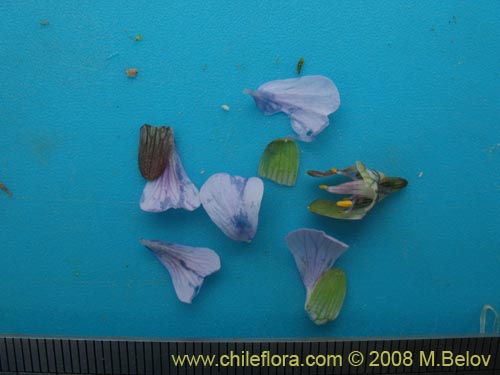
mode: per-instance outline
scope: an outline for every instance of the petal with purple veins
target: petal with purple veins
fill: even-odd
[[[161,176],[155,180],[147,182],[142,194],[140,202],[140,206],[142,210],[150,212],[162,212],[172,208],[181,208],[192,211],[200,206],[199,192],[187,175],[184,169],[178,153],[173,145],[167,167]]]
[[[247,179],[239,176],[233,176],[226,173],[219,173],[210,177],[205,183],[200,190],[200,199],[203,206],[213,222],[230,238],[236,241],[251,241],[254,237],[256,233],[258,224],[258,217],[264,189],[263,181],[255,176]]]
[[[288,247],[292,253],[303,282],[307,290],[307,294],[310,294],[316,283],[324,272],[332,267],[336,260],[348,249],[348,245],[328,235],[322,231],[312,229],[302,228],[289,233],[285,239]]]
[[[329,123],[328,115],[336,111],[340,104],[340,98],[338,90],[334,83],[326,77],[322,76],[304,76],[304,77],[273,81],[263,84],[256,91],[246,90],[244,92],[252,95],[258,108],[267,115],[271,115],[281,111],[290,116],[292,128],[298,135],[300,140],[308,142],[312,141],[314,137],[327,127]]]
[[[167,269],[172,279],[175,290],[180,301],[187,303],[191,303],[193,299],[198,293],[204,281],[205,277],[220,270],[221,265],[219,256],[212,250],[208,248],[193,247],[155,240],[140,239],[141,244],[150,250]]]

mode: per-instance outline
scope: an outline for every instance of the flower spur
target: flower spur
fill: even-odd
[[[342,170],[338,170],[334,168],[324,172],[310,170],[306,173],[314,177],[323,177],[335,175],[342,175],[352,180],[335,186],[320,185],[319,187],[331,193],[350,196],[337,201],[318,199],[311,203],[308,208],[312,212],[324,216],[340,219],[357,220],[361,219],[380,201],[390,194],[407,186],[407,180],[397,177],[390,177],[381,172],[367,168],[363,163],[358,161],[355,165]]]

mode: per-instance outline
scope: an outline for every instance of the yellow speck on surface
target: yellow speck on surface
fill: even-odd
[[[221,108],[225,111],[229,111],[230,109],[230,108],[227,104],[223,104],[222,106],[221,104]]]
[[[129,68],[125,70],[125,71],[127,75],[127,77],[131,78],[135,78],[137,76],[138,72],[139,71],[135,68]]]
[[[343,208],[348,208],[352,206],[353,204],[353,202],[352,201],[348,199],[344,199],[344,200],[336,202],[336,205]]]
[[[45,20],[39,23],[41,24],[39,25],[44,26],[48,26],[50,24],[48,20]]]
[[[337,169],[336,168],[332,168],[329,170],[333,173],[337,173]]]
[[[322,189],[327,189],[327,185],[319,185],[319,188]]]
[[[141,34],[139,34],[135,37],[135,41],[142,41],[143,38]]]

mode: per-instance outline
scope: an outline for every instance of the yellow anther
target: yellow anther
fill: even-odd
[[[329,170],[333,173],[337,173],[337,169],[336,168],[332,168]]]
[[[319,185],[319,188],[322,189],[327,189],[327,185]]]
[[[352,201],[347,199],[348,200],[344,200],[336,202],[336,205],[343,208],[348,208],[352,206],[353,204],[353,202]]]

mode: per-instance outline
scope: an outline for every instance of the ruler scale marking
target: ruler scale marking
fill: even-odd
[[[394,374],[470,375],[474,374],[487,375],[500,375],[498,356],[500,337],[481,337],[418,339],[341,340],[248,342],[240,341],[219,342],[215,340],[209,341],[194,341],[126,340],[37,338],[0,336],[0,374],[74,375],[81,374],[104,375],[109,374],[129,375],[144,374],[195,374],[207,375],[238,374],[246,375],[261,374],[313,374],[317,375]],[[187,365],[175,367],[170,355],[181,357],[194,355],[192,358],[213,357],[217,364],[222,354],[230,356],[232,352],[241,367],[205,366],[201,363],[197,366]],[[314,366],[284,367],[283,363],[289,361],[292,354],[298,356],[303,364],[307,355],[315,355],[323,361],[331,354],[342,355],[342,366],[334,367],[323,365]],[[396,366],[382,364],[378,358],[379,367],[371,367],[368,361],[373,361],[372,350],[384,354],[384,362],[393,360],[388,358],[395,353],[413,352],[413,366],[402,365]],[[269,355],[281,356],[281,364],[277,367],[264,365],[256,367],[244,364],[252,354],[260,355],[269,350]],[[453,354],[453,359],[459,354],[471,359],[474,354],[475,362],[467,359],[464,366],[444,364],[442,357],[444,351]],[[359,351],[364,354],[366,360],[357,367],[350,365],[347,360],[349,352]],[[428,359],[433,352],[435,360],[425,363],[419,363],[419,353],[424,353]],[[480,359],[492,356],[487,367]]]

